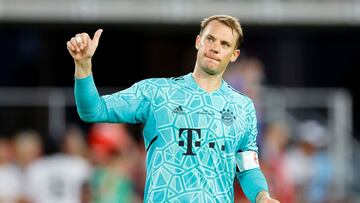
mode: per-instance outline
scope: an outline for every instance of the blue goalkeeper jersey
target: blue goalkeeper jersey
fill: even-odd
[[[235,177],[239,152],[253,151],[257,152],[256,138],[257,132],[257,125],[254,105],[250,99],[232,88],[223,80],[219,90],[208,93],[198,86],[190,73],[176,78],[154,78],[143,80],[126,89],[113,94],[100,97],[92,97],[91,101],[84,101],[76,100],[79,114],[83,120],[91,122],[109,122],[144,123],[143,135],[147,152],[146,163],[147,171],[144,202],[194,202],[198,203],[205,202],[234,202],[233,182]],[[88,91],[85,87],[82,91]],[[98,94],[96,90],[93,94]]]

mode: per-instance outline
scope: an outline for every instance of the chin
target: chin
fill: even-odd
[[[220,72],[217,67],[211,68],[207,67],[203,69],[204,71],[205,72],[210,75],[218,75]]]
[[[218,75],[222,73],[222,68],[218,66],[220,65],[218,64],[217,64],[211,61],[212,62],[203,61],[203,62],[198,64],[201,71],[209,75]]]

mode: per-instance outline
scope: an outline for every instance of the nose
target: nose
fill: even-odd
[[[219,53],[219,46],[220,48],[219,42],[214,42],[211,47],[211,51],[217,54]]]

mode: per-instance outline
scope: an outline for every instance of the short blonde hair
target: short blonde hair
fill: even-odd
[[[216,20],[224,24],[232,29],[232,30],[237,32],[238,36],[238,39],[235,48],[238,48],[243,41],[243,32],[239,21],[237,18],[227,15],[213,15],[202,20],[201,23],[200,35],[201,35],[206,26],[211,22],[211,21]]]

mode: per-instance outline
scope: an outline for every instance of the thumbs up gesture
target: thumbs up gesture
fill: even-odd
[[[66,43],[68,51],[73,58],[75,63],[75,76],[79,78],[85,77],[91,74],[91,59],[93,56],[98,46],[99,40],[101,35],[103,31],[102,29],[98,29],[95,33],[93,39],[91,39],[89,35],[86,33],[77,34],[73,37]]]
[[[89,35],[86,33],[77,34],[73,37],[67,42],[67,48],[71,56],[74,58],[75,62],[92,58],[97,48],[101,34],[103,30],[101,29],[100,29],[95,32],[93,39],[91,39]]]

